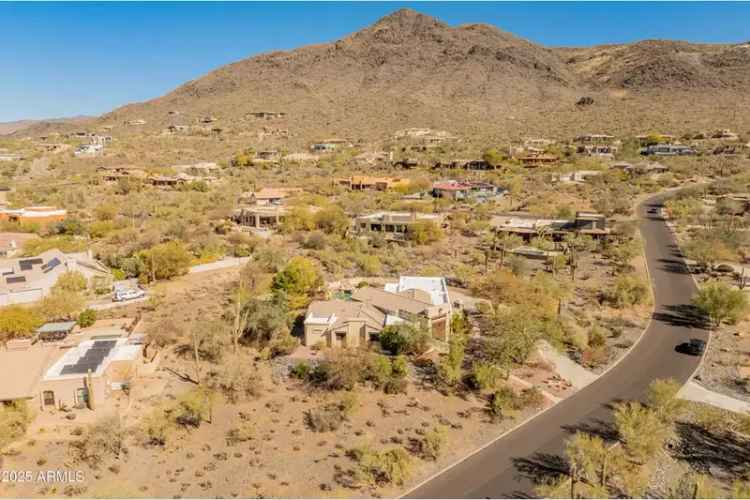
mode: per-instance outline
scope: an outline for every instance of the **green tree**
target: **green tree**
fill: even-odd
[[[4,343],[14,338],[28,336],[36,330],[43,323],[43,319],[35,309],[25,307],[18,305],[12,305],[0,308],[0,343]]]
[[[83,297],[80,293],[65,290],[53,289],[51,293],[44,297],[40,303],[39,309],[44,316],[48,321],[61,320],[70,320],[75,319],[80,312],[85,308],[85,301]]]
[[[465,355],[466,340],[463,335],[454,332],[449,339],[449,351],[447,355],[441,362],[439,369],[441,380],[450,386],[454,386],[461,380],[462,374],[462,368]]]
[[[344,212],[342,208],[336,205],[331,205],[316,212],[314,216],[315,225],[321,230],[329,234],[335,234],[344,235],[347,231],[351,223],[349,219]]]
[[[299,256],[294,256],[287,264],[284,268],[274,276],[272,284],[272,290],[277,293],[282,291],[287,295],[290,309],[294,310],[302,308],[309,304],[312,294],[318,291],[324,282],[318,266],[315,261],[305,257]]]
[[[85,328],[92,326],[96,322],[97,316],[96,310],[88,308],[86,308],[79,314],[77,322],[80,327]]]
[[[632,459],[641,464],[661,450],[670,434],[671,430],[671,425],[661,419],[657,412],[636,402],[629,402],[617,405],[614,415],[617,430],[627,452]]]
[[[495,168],[500,167],[503,160],[503,156],[496,148],[491,148],[484,151],[482,158],[486,163]]]
[[[72,292],[81,292],[87,289],[87,283],[86,279],[82,273],[78,271],[66,271],[59,276],[54,286],[55,289]]]
[[[141,252],[139,256],[144,265],[144,271],[147,277],[152,281],[160,279],[167,279],[187,273],[192,257],[185,245],[180,241],[174,240],[156,245],[147,250]]]
[[[656,379],[649,386],[647,394],[647,404],[659,417],[663,421],[669,423],[673,423],[680,411],[684,406],[683,402],[677,395],[680,389],[680,384],[672,379]]]
[[[717,328],[724,322],[734,323],[741,319],[747,313],[748,307],[748,299],[742,290],[736,290],[726,283],[716,280],[703,284],[693,300],[694,305],[711,319],[713,326]]]
[[[421,245],[433,243],[442,239],[444,235],[442,228],[436,223],[430,220],[420,220],[410,225],[407,234],[409,239],[418,245]]]

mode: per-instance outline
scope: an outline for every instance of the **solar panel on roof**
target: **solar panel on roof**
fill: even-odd
[[[26,277],[24,276],[9,276],[5,279],[7,284],[18,283],[26,282]]]
[[[42,266],[43,270],[45,273],[50,271],[62,263],[61,262],[58,258],[55,257]]]
[[[31,270],[34,265],[42,264],[43,263],[43,259],[39,258],[35,258],[31,259],[27,259],[21,260],[19,262],[19,266],[21,270]]]

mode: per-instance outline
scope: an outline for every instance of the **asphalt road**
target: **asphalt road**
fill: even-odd
[[[683,262],[674,238],[665,223],[657,214],[648,213],[651,209],[660,207],[666,195],[651,197],[638,208],[641,233],[645,239],[645,251],[655,297],[655,308],[653,319],[641,340],[621,362],[590,385],[484,449],[407,494],[408,498],[454,498],[533,497],[535,481],[552,473],[566,471],[561,457],[565,440],[578,430],[611,435],[611,404],[618,401],[642,399],[649,384],[657,378],[673,378],[681,382],[687,381],[697,367],[700,358],[675,352],[675,346],[691,338],[708,339],[708,332],[696,326],[690,303],[696,287]]]

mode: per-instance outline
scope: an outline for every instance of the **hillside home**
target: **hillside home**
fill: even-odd
[[[264,119],[268,120],[273,119],[284,118],[287,113],[283,112],[256,111],[258,112],[253,112],[249,113],[250,117],[258,119]]]
[[[492,218],[490,224],[493,230],[497,232],[516,234],[527,240],[543,235],[548,236],[555,240],[559,240],[567,234],[576,233],[588,235],[594,238],[606,238],[610,231],[606,224],[606,216],[597,213],[580,211],[575,214],[575,219],[549,218],[521,215],[499,215]]]
[[[318,153],[328,153],[333,152],[342,148],[351,147],[351,143],[349,141],[342,139],[328,139],[311,145],[310,148],[313,152]]]
[[[74,152],[74,156],[79,157],[86,157],[97,156],[102,153],[104,148],[103,144],[83,144],[78,147]]]
[[[105,182],[116,182],[123,178],[129,178],[146,179],[147,173],[142,168],[131,165],[117,165],[115,166],[101,166],[97,167],[97,172],[102,180]]]
[[[386,238],[398,241],[406,240],[407,234],[411,228],[416,224],[424,222],[431,222],[443,227],[444,221],[443,215],[437,214],[428,214],[413,212],[402,212],[382,211],[358,217],[355,222],[357,230],[361,232],[374,232],[383,234]]]
[[[287,214],[287,208],[283,206],[270,205],[264,206],[251,206],[238,208],[233,213],[232,220],[242,226],[254,229],[270,229],[278,227],[284,220]]]
[[[552,181],[556,183],[573,184],[582,183],[594,177],[601,175],[602,171],[590,170],[580,170],[562,174],[554,174],[552,177]]]
[[[453,159],[455,160],[443,161],[444,162],[439,161],[434,164],[433,169],[437,170],[450,169],[477,170],[481,171],[488,170],[495,170],[496,167],[481,159]]]
[[[402,323],[408,323],[427,330],[434,338],[444,341],[449,339],[453,306],[445,279],[440,277],[401,277],[398,283],[388,283],[383,289],[371,287],[358,288],[352,292],[351,300],[340,300],[314,301],[309,307],[304,320],[304,344],[308,346],[323,345],[330,347],[365,347],[372,341],[377,340],[379,333],[387,326]]]
[[[338,178],[334,179],[334,184],[353,190],[376,190],[383,191],[408,187],[411,182],[409,179],[396,177],[374,177],[362,175],[360,176],[353,176],[346,178]]]
[[[125,124],[129,126],[139,126],[144,125],[146,124],[146,120],[142,119],[134,119],[132,120],[126,121]]]
[[[491,199],[504,196],[505,190],[490,183],[482,182],[468,181],[462,182],[453,180],[435,182],[432,187],[432,193],[434,197],[451,199],[456,201],[465,200],[474,200],[482,202]]]
[[[37,235],[33,233],[24,233],[2,232],[0,235],[0,258],[9,258],[14,257],[22,251],[24,244],[28,241],[39,239]]]
[[[177,172],[186,174],[190,176],[202,178],[215,178],[221,170],[221,168],[216,162],[199,162],[194,164],[176,165],[170,167]]]
[[[549,154],[538,154],[527,154],[518,158],[522,165],[527,168],[533,168],[556,165],[559,161],[559,157],[555,155]]]
[[[680,144],[657,144],[655,145],[650,145],[645,147],[640,150],[640,154],[646,156],[654,155],[655,156],[680,156],[695,155],[696,151],[689,146]]]
[[[393,163],[393,166],[397,168],[411,170],[419,167],[423,165],[423,162],[415,158],[404,158]]]
[[[56,341],[31,343],[19,341],[9,343],[7,348],[0,350],[0,402],[27,401],[31,407],[41,411],[65,408],[87,408],[94,410],[101,408],[111,408],[112,399],[133,382],[148,366],[142,355],[143,341],[140,336],[130,336],[129,331],[124,325],[133,320],[97,321],[92,327],[68,335]]]
[[[0,306],[15,304],[31,303],[40,300],[49,294],[60,275],[68,271],[78,271],[83,275],[91,289],[106,289],[112,287],[112,274],[104,265],[93,259],[90,252],[83,252],[66,254],[56,249],[51,249],[35,257],[31,257],[0,260]]]
[[[242,194],[239,200],[239,203],[245,205],[281,205],[289,198],[303,193],[302,188],[269,188],[265,187],[258,191],[248,192]]]
[[[176,125],[174,124],[167,127],[167,132],[173,134],[183,133],[187,133],[191,131],[191,127],[187,125]]]
[[[257,151],[255,155],[255,159],[268,161],[275,162],[279,161],[281,158],[281,153],[277,150],[263,150],[261,151]]]
[[[16,161],[20,161],[24,159],[25,158],[23,154],[17,153],[13,153],[1,152],[0,155],[0,161],[7,162]]]
[[[46,225],[52,223],[63,221],[67,216],[67,211],[64,209],[59,209],[55,207],[43,206],[33,206],[19,209],[0,208],[0,221],[16,222],[22,224],[33,224]]]

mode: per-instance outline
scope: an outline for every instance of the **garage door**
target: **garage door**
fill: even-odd
[[[11,292],[9,295],[9,304],[20,304],[34,302],[42,299],[42,289],[35,289],[33,290],[28,290],[16,292]]]

